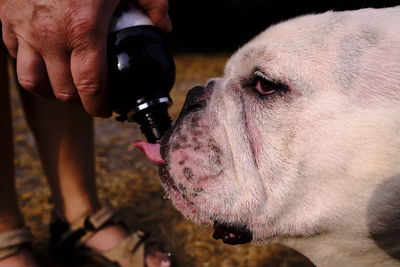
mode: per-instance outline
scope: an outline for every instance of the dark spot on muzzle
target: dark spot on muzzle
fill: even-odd
[[[252,234],[248,228],[246,226],[242,225],[223,223],[222,223],[215,221],[214,224],[214,229],[213,238],[219,240],[217,239],[221,239],[224,243],[232,245],[243,244],[250,242],[253,239]]]
[[[210,95],[212,90],[206,88],[202,86],[196,86],[189,91],[186,97],[186,99],[182,109],[175,124],[165,133],[160,142],[161,146],[161,155],[164,160],[168,161],[168,154],[170,147],[169,141],[171,137],[175,132],[179,132],[180,125],[186,115],[192,112],[205,108],[207,105],[207,101]],[[183,140],[187,137],[183,136],[179,136],[182,138],[181,142],[185,142],[188,140]],[[197,120],[191,123],[198,123]],[[199,118],[195,116],[197,119]]]
[[[185,167],[184,166],[183,171],[184,177],[189,181],[193,179],[194,175],[194,174],[191,168]]]
[[[175,184],[174,180],[172,178],[169,173],[168,167],[165,165],[161,165],[159,169],[159,174],[161,182],[170,188],[171,188],[176,191],[179,191],[176,185]]]

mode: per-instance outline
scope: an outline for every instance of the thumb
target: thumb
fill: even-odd
[[[168,13],[162,14],[158,12],[160,11],[151,11],[153,12],[148,12],[148,14],[155,25],[156,26],[159,28],[164,32],[170,32],[172,29],[172,24],[169,16]]]
[[[172,29],[172,25],[168,12],[169,7],[168,2],[167,0],[138,0],[137,2],[140,7],[146,12],[154,24],[163,31],[166,32],[170,32]]]

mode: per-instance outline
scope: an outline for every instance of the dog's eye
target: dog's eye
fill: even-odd
[[[266,80],[262,78],[257,79],[254,89],[255,88],[260,94],[265,95],[269,95],[275,93],[277,89],[274,83],[270,81]]]
[[[254,91],[261,96],[268,96],[277,93],[283,93],[287,91],[287,87],[283,84],[272,81],[261,75],[256,72],[252,80],[250,88],[251,87]]]

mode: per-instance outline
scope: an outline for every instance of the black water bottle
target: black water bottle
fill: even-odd
[[[110,98],[113,111],[119,114],[118,121],[125,121],[138,123],[142,132],[150,143],[156,143],[170,127],[172,122],[167,110],[172,103],[169,93],[173,86],[175,79],[175,65],[171,54],[168,50],[162,33],[141,10],[131,4],[121,1],[114,14],[108,38],[108,65]]]

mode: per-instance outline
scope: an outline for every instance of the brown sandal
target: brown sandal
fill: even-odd
[[[132,266],[145,266],[145,256],[148,255],[147,251],[155,246],[160,247],[154,242],[149,243],[148,235],[141,231],[135,231],[129,235],[112,249],[104,252],[88,248],[83,244],[98,231],[109,225],[120,225],[126,229],[129,229],[123,221],[117,216],[113,207],[107,205],[95,213],[87,215],[76,222],[70,225],[64,222],[53,213],[53,219],[50,228],[51,237],[50,238],[50,246],[51,252],[58,262],[69,265],[73,263],[80,263],[89,259],[98,263],[102,266],[119,266],[118,261],[122,260]],[[170,258],[170,254],[165,253],[166,260]]]
[[[16,254],[20,252],[22,249],[29,248],[31,241],[32,243],[33,237],[28,228],[22,228],[20,229],[14,230],[6,232],[0,233],[0,260]]]

